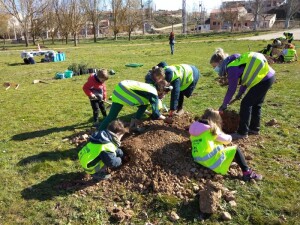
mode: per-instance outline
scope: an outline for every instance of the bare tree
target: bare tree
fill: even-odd
[[[6,39],[9,35],[8,22],[9,24],[9,15],[1,13],[0,16],[0,36],[3,40],[3,49],[5,48],[6,40]]]
[[[256,31],[259,26],[259,18],[260,16],[263,12],[264,4],[264,0],[251,0],[249,3],[250,8],[254,16],[254,23],[253,30]]]
[[[125,29],[128,33],[128,38],[130,42],[131,39],[131,35],[133,30],[139,26],[141,24],[142,18],[141,12],[139,8],[140,5],[139,0],[126,0],[126,5],[124,10],[123,11],[123,17],[124,31]]]
[[[77,46],[78,34],[81,28],[82,28],[86,21],[86,18],[84,13],[80,5],[80,1],[78,0],[68,0],[70,1],[69,6],[69,15],[70,23],[71,27],[70,27],[74,40],[74,45]]]
[[[221,11],[221,17],[222,17],[224,22],[225,22],[229,25],[230,25],[231,32],[232,32],[234,28],[234,24],[238,21],[238,12],[237,8],[223,8],[222,6]]]
[[[97,41],[97,28],[98,28],[101,15],[101,3],[104,1],[98,0],[81,0],[81,4],[87,17],[87,21],[92,23],[94,39],[95,44]]]
[[[114,35],[114,39],[117,40],[117,35],[122,29],[122,24],[124,17],[124,5],[122,0],[113,0],[111,1],[112,5],[112,23],[113,21],[112,27]]]
[[[0,0],[0,2],[8,13],[16,18],[20,24],[23,30],[23,34],[25,39],[26,48],[29,44],[28,39],[28,34],[30,29],[31,21],[36,15],[40,14],[46,9],[48,5],[48,1],[46,0]]]
[[[286,13],[285,26],[286,29],[289,28],[291,18],[292,18],[294,14],[298,12],[300,9],[300,1],[298,0],[286,0],[286,10],[285,8]]]
[[[44,20],[45,22],[46,35],[47,39],[49,34],[50,35],[52,42],[52,44],[54,44],[55,36],[56,38],[60,27],[59,20],[59,18],[56,13],[54,1],[51,1],[51,3],[48,8],[48,10],[43,13]]]

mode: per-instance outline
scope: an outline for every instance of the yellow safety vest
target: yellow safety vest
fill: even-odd
[[[215,137],[209,130],[204,132],[197,136],[190,135],[190,139],[192,144],[192,154],[194,161],[204,166],[205,167],[209,168],[215,172],[223,175],[226,174],[235,156],[236,152],[236,146],[232,146],[225,148],[222,144],[215,141]]]
[[[143,91],[151,93],[157,96],[158,94],[156,88],[152,85],[149,84],[136,81],[129,80],[125,80],[116,85],[116,86],[113,92],[112,97],[112,102],[118,103],[124,105],[137,106],[142,105],[146,105],[150,104],[149,99],[146,98],[135,93],[134,91]]]
[[[106,144],[97,144],[90,142],[82,148],[79,152],[78,155],[80,163],[83,168],[87,173],[92,174],[93,174],[99,171],[103,168],[104,164],[99,158],[100,155],[102,151],[110,152],[115,154],[116,155],[117,146],[110,142]]]
[[[193,81],[193,71],[190,65],[184,64],[180,64],[178,65],[166,66],[165,69],[168,68],[172,70],[173,74],[171,81],[171,82],[178,78],[179,78],[181,82],[180,91],[182,91],[186,89]]]
[[[247,64],[246,65],[241,78],[241,84],[250,88],[256,85],[257,84],[268,74],[269,70],[269,66],[267,60],[264,56],[263,54],[254,52],[250,52],[242,54],[239,58],[238,58],[228,64],[227,68],[239,66],[243,64]]]
[[[296,50],[294,49],[287,49],[287,53],[288,54],[284,55],[284,60],[285,62],[289,62],[293,60],[294,60],[295,54],[296,54]]]

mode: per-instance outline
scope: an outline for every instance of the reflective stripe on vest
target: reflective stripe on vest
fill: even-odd
[[[287,53],[288,54],[284,55],[284,61],[287,62],[292,61],[294,59],[296,52],[296,50],[292,49],[287,49]]]
[[[122,105],[127,104],[131,106],[141,105],[145,105],[149,104],[149,100],[146,98],[137,94],[133,91],[142,91],[151,93],[157,96],[157,90],[152,85],[140,82],[128,80],[127,80],[120,82],[115,88],[112,97],[112,102],[114,102],[122,104]]]
[[[117,147],[112,143],[110,142],[106,144],[95,144],[90,142],[82,148],[79,152],[78,155],[80,163],[83,168],[87,173],[92,174],[93,174],[99,171],[103,168],[104,164],[99,158],[102,151],[110,152],[116,154]],[[88,165],[92,163],[94,165]]]
[[[251,52],[247,52],[249,53],[242,54],[240,57],[228,64],[228,68],[230,67],[239,66],[243,64],[247,64],[246,65],[241,78],[241,84],[250,88],[257,84],[258,83],[268,74],[269,70],[269,66],[266,59],[263,54],[259,53]]]
[[[179,78],[181,82],[180,91],[182,91],[186,89],[193,81],[193,71],[190,65],[184,64],[179,64],[181,65],[176,65],[164,67],[170,69],[173,71],[173,75],[171,81],[171,82],[178,78]]]
[[[214,148],[214,150],[203,157],[194,157],[194,160],[197,161],[205,161],[211,158],[217,154],[220,150],[224,148],[223,146],[216,146],[218,147]]]

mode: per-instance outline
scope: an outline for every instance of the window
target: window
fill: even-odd
[[[213,22],[213,25],[216,25],[216,22]]]
[[[248,26],[247,22],[246,24],[245,22],[245,26]]]

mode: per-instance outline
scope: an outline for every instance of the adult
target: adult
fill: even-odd
[[[174,32],[170,32],[169,39],[169,43],[171,51],[172,56],[174,54],[175,40],[175,36]]]
[[[113,92],[112,97],[112,103],[111,108],[109,113],[101,123],[98,130],[102,130],[106,129],[110,122],[116,119],[119,113],[122,109],[124,105],[135,106],[139,107],[134,117],[131,121],[131,127],[135,127],[137,120],[141,119],[147,108],[150,103],[152,111],[151,118],[153,119],[166,120],[168,123],[170,120],[160,113],[158,103],[159,105],[159,99],[163,97],[165,93],[164,88],[169,85],[165,80],[161,80],[156,87],[149,84],[131,80],[125,80],[117,84]]]
[[[214,53],[211,58],[210,63],[215,70],[219,70],[219,75],[223,76],[227,76],[228,82],[228,89],[219,111],[224,111],[230,103],[240,81],[241,85],[239,91],[234,100],[239,100],[248,88],[249,90],[242,100],[240,107],[240,120],[238,129],[236,133],[231,134],[233,140],[235,140],[248,137],[248,134],[259,134],[260,128],[261,110],[266,94],[271,87],[275,80],[275,72],[269,65],[263,54],[254,52],[248,52],[241,55],[236,54],[225,58],[220,54],[219,50]],[[220,53],[224,53],[223,49]]]
[[[165,78],[166,81],[170,83],[173,88],[171,92],[170,109],[170,117],[175,113],[179,115],[184,113],[183,107],[184,97],[189,98],[192,94],[200,77],[200,73],[197,67],[190,65],[186,64],[182,64],[167,66],[165,62],[163,62],[158,64],[158,68],[159,67],[163,68],[163,73],[153,73],[152,76],[155,81]]]

